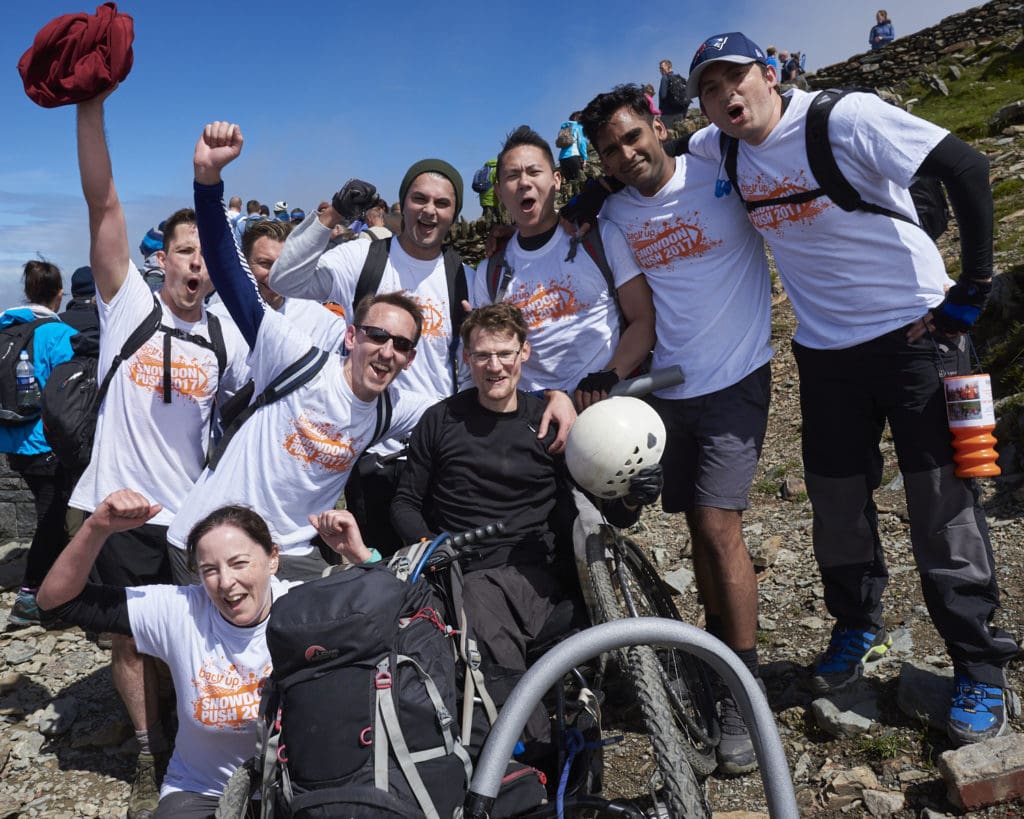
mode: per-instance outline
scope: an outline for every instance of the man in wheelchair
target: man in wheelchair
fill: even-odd
[[[532,355],[525,322],[518,307],[503,301],[471,311],[462,327],[463,352],[474,386],[429,408],[412,433],[407,464],[392,507],[392,523],[407,544],[444,532],[464,531],[501,520],[504,533],[461,554],[461,599],[454,602],[479,651],[480,668],[488,694],[499,707],[527,667],[532,651],[587,623],[572,553],[571,528],[575,513],[571,481],[563,456],[548,452],[555,431],[541,426],[544,399],[517,389],[523,363]],[[636,521],[642,505],[656,500],[662,485],[660,465],[635,475],[625,498],[604,502],[602,512],[611,524],[624,527]],[[550,742],[549,719],[541,708],[529,719],[524,732],[527,750],[542,754]],[[476,750],[483,739],[475,734],[463,740]]]

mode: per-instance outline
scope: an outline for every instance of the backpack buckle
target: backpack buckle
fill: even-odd
[[[446,707],[442,706],[437,713],[439,724],[442,730],[447,729],[453,722],[453,718]]]
[[[388,689],[392,687],[392,676],[389,670],[389,664],[387,658],[377,665],[374,681],[375,688],[378,690]]]
[[[467,654],[467,663],[471,669],[475,670],[480,667],[482,660],[481,654],[477,648],[473,647],[469,647]]]

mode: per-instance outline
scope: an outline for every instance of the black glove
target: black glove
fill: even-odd
[[[985,305],[992,286],[991,282],[980,282],[961,279],[946,292],[945,300],[932,310],[932,319],[937,330],[950,335],[969,331],[977,319]]]
[[[350,179],[345,184],[342,189],[333,196],[331,204],[347,223],[362,219],[366,210],[373,205],[377,198],[375,186],[371,184],[358,179]]]
[[[582,190],[560,209],[559,216],[569,222],[581,226],[585,224],[593,226],[596,222],[597,215],[610,193],[596,178],[588,178]],[[606,179],[610,183],[617,183],[620,188],[622,184],[610,177]]]
[[[606,370],[597,372],[590,373],[582,379],[576,387],[576,391],[583,392],[607,392],[620,380],[614,370]]]
[[[662,466],[658,464],[643,468],[631,478],[629,485],[629,491],[623,499],[627,506],[634,508],[654,502],[661,493],[664,483]]]

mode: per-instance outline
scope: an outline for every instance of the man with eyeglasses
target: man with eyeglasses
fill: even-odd
[[[200,237],[206,237],[211,278],[249,346],[257,396],[283,372],[299,362],[325,358],[319,371],[295,390],[256,410],[229,442],[215,467],[206,467],[168,531],[180,577],[184,572],[184,544],[193,525],[214,509],[234,502],[259,509],[281,551],[279,576],[295,581],[318,578],[327,564],[316,544],[311,514],[334,505],[360,453],[386,433],[406,435],[435,396],[388,389],[394,380],[414,360],[423,320],[421,310],[413,300],[401,293],[370,294],[356,306],[344,339],[347,356],[319,352],[302,329],[264,303],[254,277],[239,258],[223,205],[222,169],[241,154],[243,139],[238,125],[217,121],[206,126],[194,152],[196,218]]]
[[[518,389],[523,370],[533,356],[523,312],[509,302],[497,302],[472,311],[462,325],[463,360],[469,365],[473,386],[429,408],[412,433],[408,459],[391,511],[395,529],[408,543],[445,531],[456,532],[500,521],[506,526],[502,535],[476,547],[473,558],[464,562],[463,606],[472,634],[480,645],[489,692],[499,706],[526,665],[526,652],[562,600],[575,599],[578,587],[570,553],[556,549],[556,534],[566,531],[570,522],[562,517],[574,509],[564,457],[550,453],[551,432],[537,439],[545,404],[535,396]],[[660,489],[647,476],[634,480],[627,498],[606,503],[603,512],[616,525],[635,523],[641,503],[653,501]],[[547,721],[541,709],[526,725],[527,740],[547,740]],[[503,679],[508,689],[490,686],[492,679]]]

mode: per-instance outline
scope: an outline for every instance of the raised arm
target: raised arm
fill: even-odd
[[[37,602],[42,610],[53,610],[78,597],[86,586],[90,571],[104,543],[111,534],[139,527],[159,513],[162,508],[159,504],[150,504],[149,500],[137,492],[125,489],[107,496],[86,520],[47,574],[37,593]]]
[[[125,280],[130,262],[130,254],[125,217],[115,188],[110,157],[104,130],[104,101],[109,94],[105,94],[77,106],[77,147],[81,183],[88,210],[90,235],[90,262],[98,293],[104,302],[109,302],[116,294]]]
[[[223,201],[224,186],[221,174],[224,167],[239,156],[244,142],[240,129],[235,123],[214,122],[207,125],[197,143],[194,155],[194,196],[197,226],[209,275],[220,296],[250,348],[254,347],[259,328],[267,308],[259,293],[256,281],[237,248]]]

